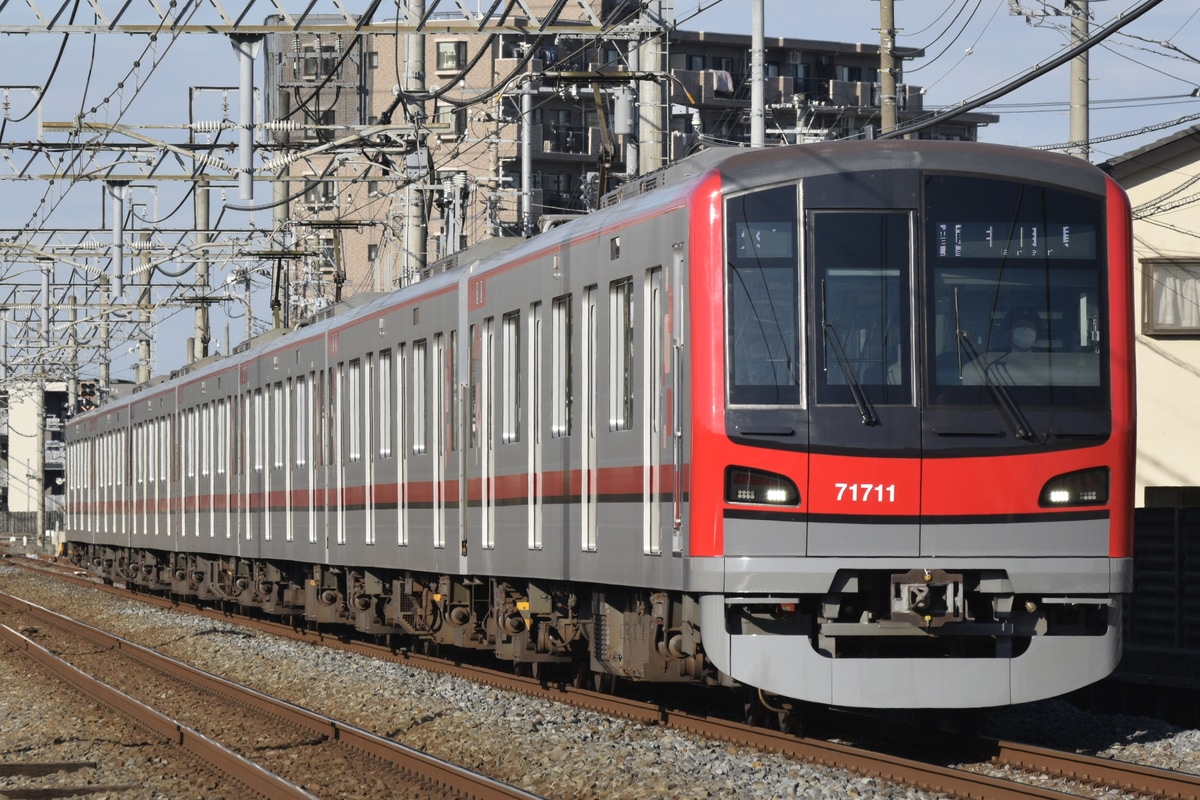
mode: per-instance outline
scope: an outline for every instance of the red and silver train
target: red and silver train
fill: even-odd
[[[264,336],[235,354],[202,362],[74,418],[68,429],[68,550],[75,563],[117,583],[404,638],[410,645],[474,647],[525,666],[571,665],[590,680],[687,681],[753,687],[771,696],[858,707],[980,708],[1058,696],[1106,676],[1119,661],[1123,594],[1130,592],[1134,431],[1130,214],[1124,192],[1099,170],[1075,158],[975,143],[892,141],[811,144],[775,149],[708,152],[621,190],[600,211],[504,249],[465,251],[402,291],[359,297],[299,329]]]

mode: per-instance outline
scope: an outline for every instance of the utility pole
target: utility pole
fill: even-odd
[[[765,144],[765,100],[764,81],[765,21],[764,0],[753,0],[752,11],[751,87],[751,132],[750,143],[752,148],[762,148]]]
[[[423,186],[429,176],[423,166],[429,162],[425,151],[423,125],[413,125],[418,137],[416,152],[407,157],[404,249],[405,261],[403,282],[407,283],[419,280],[427,262],[427,228],[425,196]],[[424,95],[426,88],[425,74],[426,64],[425,35],[419,31],[405,34],[405,62],[404,91],[411,97]],[[424,19],[426,8],[425,0],[407,0],[409,18]],[[425,112],[425,100],[415,103],[406,98],[406,107],[413,113],[423,117]]]
[[[894,0],[880,0],[880,42],[881,134],[895,130],[898,124],[896,70],[895,65],[895,33]]]
[[[151,379],[151,351],[150,328],[152,322],[150,285],[151,281],[151,257],[149,249],[145,249],[142,256],[140,274],[140,288],[138,298],[138,364],[136,378],[137,384],[144,384]],[[142,234],[142,242],[149,244],[151,234],[145,230]]]
[[[196,183],[194,212],[198,255],[195,274],[196,302],[194,313],[194,336],[191,351],[188,355],[188,363],[202,360],[208,356],[208,346],[210,339],[208,297],[210,286],[209,261],[205,245],[209,243],[210,211],[210,192],[208,182],[202,178]]]
[[[1070,84],[1069,153],[1085,160],[1090,159],[1089,132],[1089,56],[1086,50],[1072,59],[1070,70]],[[1089,37],[1089,0],[1069,0],[1068,7],[1072,9],[1071,38],[1072,47],[1080,45]]]

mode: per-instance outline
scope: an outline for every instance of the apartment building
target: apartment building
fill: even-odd
[[[432,14],[423,35],[351,36],[301,32],[270,36],[265,44],[267,121],[276,123],[275,144],[291,153],[278,195],[289,199],[288,226],[300,256],[282,265],[286,279],[280,283],[290,318],[301,318],[354,292],[386,290],[418,279],[429,264],[489,238],[527,235],[541,226],[595,208],[604,192],[703,147],[749,144],[751,103],[750,36],[677,30],[651,37],[639,15],[641,4],[617,0],[589,0],[588,13],[606,24],[601,36],[532,31],[527,34],[453,33]],[[870,135],[880,127],[879,45],[768,37],[765,42],[764,85],[767,146]],[[926,114],[923,89],[903,83],[903,63],[924,54],[910,50],[899,53],[898,112],[901,123]],[[919,134],[922,138],[975,139],[979,126],[999,121],[995,115],[971,113]],[[577,29],[590,18],[580,9],[565,9],[556,21]],[[541,15],[557,5],[553,0],[528,0],[522,5]]]

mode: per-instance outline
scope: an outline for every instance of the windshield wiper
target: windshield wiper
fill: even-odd
[[[878,417],[861,383],[853,371],[845,354],[843,345],[834,325],[826,319],[825,310],[824,281],[822,284],[822,328],[826,334],[826,341],[832,341],[834,345],[833,349],[836,360],[844,376],[853,399],[859,410],[863,425],[869,426],[878,424]]]
[[[961,346],[965,346],[971,359],[970,363],[978,369],[995,402],[1019,439],[1035,442],[1037,441],[1031,425],[1018,404],[1004,386],[991,375],[992,364],[985,363],[966,330],[957,330],[956,334]]]

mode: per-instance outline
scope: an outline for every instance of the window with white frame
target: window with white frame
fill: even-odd
[[[467,65],[467,42],[459,40],[441,41],[436,43],[436,70],[441,71],[461,70]]]
[[[354,359],[349,362],[349,369],[345,394],[348,404],[347,414],[348,420],[348,456],[350,462],[359,462],[362,457],[362,413],[361,394],[362,368],[360,359]]]
[[[380,351],[378,361],[379,374],[377,382],[378,398],[378,406],[377,410],[379,422],[378,426],[379,444],[378,453],[380,458],[390,458],[393,452],[392,433],[393,408],[392,393],[393,385],[392,352],[391,348]]]
[[[572,319],[571,294],[554,299],[552,307],[552,332],[551,421],[551,436],[556,438],[571,435],[572,423]]]
[[[412,453],[418,455],[423,454],[427,451],[426,430],[427,377],[426,370],[426,340],[420,340],[413,343],[413,364],[411,401],[412,417]]]
[[[1200,336],[1200,260],[1170,259],[1148,259],[1141,262],[1143,277],[1142,332],[1147,335],[1158,336]]]
[[[610,420],[609,429],[613,431],[630,429],[632,425],[633,385],[633,352],[634,340],[633,317],[633,279],[626,278],[610,284]]]
[[[503,444],[520,441],[520,430],[521,408],[520,400],[521,386],[521,366],[520,311],[515,311],[504,315],[502,324],[503,328],[502,354],[503,362],[503,376],[502,440]]]

